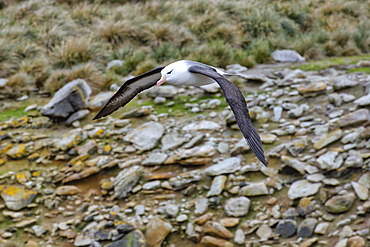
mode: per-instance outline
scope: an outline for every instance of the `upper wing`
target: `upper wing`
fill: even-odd
[[[189,72],[196,73],[213,78],[220,86],[224,94],[226,99],[230,106],[235,116],[238,125],[242,133],[249,145],[251,149],[259,160],[267,167],[267,164],[262,147],[262,143],[260,138],[250,118],[249,113],[244,97],[239,89],[236,85],[229,81],[217,72],[216,70],[209,66],[203,66],[195,65],[188,68]]]
[[[144,90],[154,86],[161,76],[160,72],[165,67],[159,67],[157,68],[126,81],[120,88],[111,98],[107,103],[93,119],[94,120],[108,115],[120,108],[124,106],[130,101],[139,93]]]

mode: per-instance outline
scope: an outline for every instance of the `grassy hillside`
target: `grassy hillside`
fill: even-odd
[[[76,78],[85,78],[95,92],[120,79],[130,73],[139,74],[160,64],[163,65],[178,59],[191,59],[221,67],[234,62],[251,67],[256,63],[269,62],[272,50],[286,48],[296,50],[309,60],[335,56],[348,56],[370,53],[370,1],[324,0],[304,0],[295,2],[282,0],[240,1],[219,0],[159,1],[79,1],[57,0],[53,1],[35,0],[23,1],[3,0],[0,5],[0,78],[8,78],[8,85],[12,86],[13,94],[17,96],[23,89],[34,88],[54,92],[67,82]],[[126,60],[125,64],[109,71],[105,69],[108,62],[114,59]]]

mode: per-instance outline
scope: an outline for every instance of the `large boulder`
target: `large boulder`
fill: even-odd
[[[90,87],[85,80],[81,79],[77,79],[68,83],[56,92],[53,97],[46,105],[42,107],[41,112],[42,115],[46,116],[55,121],[65,120],[72,114],[76,112],[81,109],[85,108],[88,100],[92,92]]]

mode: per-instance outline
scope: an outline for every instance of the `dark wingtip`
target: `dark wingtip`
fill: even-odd
[[[266,168],[268,165],[267,161],[264,159],[259,158],[259,159]]]
[[[101,118],[105,116],[107,116],[103,114],[101,110],[92,120],[96,120]]]
[[[252,133],[251,137],[248,139],[246,139],[251,149],[255,155],[260,161],[261,163],[267,167],[268,165],[268,164],[265,157],[264,152],[262,148],[262,144],[259,136],[256,131],[255,133]]]

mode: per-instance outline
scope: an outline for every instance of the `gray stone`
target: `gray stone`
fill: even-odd
[[[321,222],[317,224],[315,228],[314,233],[323,235],[326,234],[328,227],[329,229],[330,223],[328,222]]]
[[[334,178],[326,178],[321,181],[326,185],[334,186],[338,186],[340,183],[340,181]]]
[[[340,139],[342,136],[343,131],[341,129],[337,129],[327,134],[322,137],[317,141],[314,143],[313,147],[317,150],[319,150],[325,147],[331,143],[332,143]]]
[[[341,239],[337,242],[335,243],[334,247],[347,247],[348,245],[347,246],[348,238],[344,238],[346,239]]]
[[[8,80],[5,78],[0,78],[0,88],[4,88],[6,85]]]
[[[334,88],[335,90],[339,90],[344,88],[357,86],[359,82],[352,79],[347,75],[342,75],[344,76],[341,76],[336,80],[334,84]]]
[[[347,167],[355,167],[359,168],[362,167],[364,162],[363,163],[363,158],[359,155],[351,155],[347,157],[344,162],[344,166]]]
[[[73,129],[61,137],[60,137],[53,142],[55,142],[54,144],[56,148],[60,150],[65,151],[77,145],[87,139],[88,135],[87,135],[86,131],[83,130],[79,128],[77,129]]]
[[[130,142],[138,149],[144,151],[152,149],[157,145],[164,132],[164,130],[163,126],[159,123],[153,122],[152,121],[144,124],[131,131],[124,137],[124,141],[126,141]]]
[[[228,158],[220,162],[205,169],[204,172],[206,175],[213,176],[217,176],[217,175],[233,173],[238,170],[239,170],[241,166],[240,167],[241,162],[240,158],[236,157],[230,157],[232,158]]]
[[[176,221],[182,223],[180,222],[184,222],[188,220],[188,216],[185,214],[181,214],[176,217]]]
[[[49,230],[43,226],[39,225],[33,225],[31,228],[36,236],[39,237],[40,237]]]
[[[339,94],[343,101],[344,102],[346,103],[354,101],[356,98],[355,96],[350,94],[345,93],[341,93]]]
[[[55,93],[53,97],[46,105],[41,108],[41,114],[55,120],[65,119],[75,112],[86,107],[87,102],[92,92],[90,86],[82,79],[77,79],[70,82],[65,85]]]
[[[275,106],[273,109],[273,115],[272,120],[278,122],[281,118],[283,110],[284,109],[280,106]]]
[[[328,97],[329,102],[335,105],[335,106],[339,106],[342,105],[342,101],[343,101],[342,97],[337,93],[331,93],[333,94],[329,94]]]
[[[313,174],[307,175],[306,179],[309,181],[315,183],[320,182],[326,177],[322,174],[320,173],[317,173]]]
[[[289,50],[286,49],[282,50],[278,50],[274,51],[271,55],[275,61],[280,62],[293,62],[291,63],[300,62],[304,62],[306,61],[305,58],[300,55],[300,54],[293,50]]]
[[[303,104],[295,108],[288,111],[288,116],[291,118],[297,118],[302,117],[304,113],[305,113],[309,110],[309,106],[307,104]]]
[[[370,105],[370,94],[368,94],[366,95],[361,97],[354,101],[354,103],[360,106],[365,106]]]
[[[245,234],[243,230],[239,228],[239,230],[238,228],[235,232],[234,241],[235,243],[240,245],[244,244],[245,240]]]
[[[258,183],[250,183],[247,185],[242,187],[240,190],[239,194],[245,196],[252,196],[267,195],[268,193],[268,189],[265,183],[264,182],[260,182]]]
[[[364,174],[359,178],[358,183],[362,184],[363,185],[367,188],[370,189],[370,173],[366,173]]]
[[[124,112],[121,116],[121,118],[125,119],[128,118],[137,118],[150,115],[152,112],[152,106],[143,106],[131,110],[127,112]]]
[[[291,155],[295,157],[296,157],[305,150],[305,149],[307,145],[307,140],[305,139],[297,139],[292,141],[287,144],[286,143],[286,148]]]
[[[325,209],[330,213],[342,213],[348,211],[351,207],[356,197],[353,193],[349,193],[345,195],[340,195],[334,196],[325,202]]]
[[[179,212],[179,206],[176,204],[171,203],[167,203],[165,207],[165,211],[168,216],[171,217],[176,217]]]
[[[218,142],[217,149],[220,153],[228,153],[229,149],[229,147],[228,143],[224,142],[220,142],[219,144]]]
[[[207,109],[213,109],[218,108],[221,104],[221,100],[219,99],[212,99],[208,101],[207,104]]]
[[[167,154],[163,153],[151,153],[148,158],[145,159],[142,163],[142,165],[152,166],[156,165],[160,165],[164,163],[168,156]]]
[[[199,87],[205,91],[205,92],[210,93],[216,93],[221,91],[220,87],[217,83],[213,83],[211,84],[206,85],[202,85]]]
[[[188,138],[182,137],[175,133],[169,133],[171,134],[166,134],[162,137],[161,141],[162,147],[161,146],[162,151],[170,150],[175,149],[180,146],[188,140]]]
[[[126,222],[123,222],[121,223],[120,224],[116,226],[116,230],[120,233],[122,233],[126,234],[130,232],[136,228],[131,224]]]
[[[309,181],[305,180],[298,180],[291,185],[288,192],[288,197],[293,200],[298,198],[305,197],[313,195],[315,195],[318,191],[322,184],[320,183],[310,183]]]
[[[160,187],[161,183],[159,180],[154,180],[156,181],[151,181],[144,184],[143,183],[143,187],[142,188],[146,190],[152,190],[156,189]]]
[[[122,170],[116,177],[114,183],[114,193],[117,198],[125,198],[132,189],[138,182],[142,172],[143,168],[140,166],[132,166],[134,167],[127,168]]]
[[[324,154],[320,156],[319,157],[316,161],[320,168],[324,170],[335,170],[342,166],[343,160],[343,159],[342,155],[335,151],[329,151]]]
[[[203,140],[205,135],[200,133],[196,134],[190,139],[190,141],[183,145],[183,149],[184,148],[186,149],[191,148],[197,144],[198,144]]]
[[[261,142],[264,144],[272,144],[278,139],[276,135],[272,134],[260,134]]]
[[[195,208],[194,212],[196,215],[200,215],[205,213],[207,211],[208,207],[209,200],[206,198],[198,198],[195,202]]]
[[[225,186],[225,184],[227,180],[227,176],[221,175],[214,177],[214,178],[211,185],[210,189],[207,193],[207,197],[220,195],[223,190]]]
[[[317,223],[317,219],[313,218],[306,218],[298,225],[297,234],[298,237],[308,238],[312,236],[316,225]]]
[[[242,196],[239,197],[231,198],[226,201],[224,208],[225,212],[227,216],[236,217],[240,217],[244,216],[248,213],[250,205],[251,202],[249,198]]]
[[[328,117],[332,119],[335,118],[337,118],[342,116],[344,112],[344,110],[340,109],[335,109],[333,110],[329,111],[331,112],[327,112]]]
[[[360,183],[352,181],[351,183],[354,190],[356,194],[359,198],[361,200],[367,200],[369,197],[369,192],[367,187]]]
[[[87,107],[91,110],[97,110],[104,106],[113,95],[115,93],[113,92],[107,91],[109,92],[101,92],[92,97],[89,101],[87,105]]]
[[[284,211],[282,215],[283,217],[283,219],[292,219],[292,220],[296,218],[297,217],[297,213],[295,208],[291,207],[292,208],[289,208],[285,211]]]
[[[271,81],[269,78],[262,74],[250,73],[240,73],[242,74],[238,74],[238,76],[248,81],[260,83],[267,83]]]
[[[342,144],[353,143],[359,141],[361,138],[361,132],[362,134],[365,130],[365,128],[361,126],[361,127],[354,129],[349,133],[342,137],[341,142]]]
[[[208,130],[219,130],[221,127],[222,126],[217,123],[212,121],[204,120],[203,120],[199,122],[193,122],[183,127],[183,131],[191,131]]]
[[[153,98],[157,97],[172,98],[178,93],[178,89],[174,86],[170,85],[162,85],[159,87],[153,87],[147,90],[148,97],[149,96]]]
[[[277,225],[275,229],[276,233],[280,235],[283,238],[288,238],[294,235],[296,231],[297,225],[296,221],[288,219],[284,220],[280,220]]]
[[[271,227],[265,224],[262,224],[257,230],[256,232],[257,236],[261,239],[266,240],[271,236],[272,232],[272,231]]]
[[[77,246],[88,246],[93,243],[94,239],[93,232],[89,230],[86,230],[82,232],[82,234],[77,235],[76,239],[75,237],[74,245]]]
[[[339,125],[342,127],[346,127],[355,125],[359,125],[365,122],[366,122],[370,121],[370,113],[369,109],[365,109],[363,108],[347,114],[340,118]]]
[[[239,64],[231,64],[226,66],[226,72],[231,74],[235,74],[244,73],[248,71],[248,68]]]
[[[158,105],[163,104],[167,101],[166,98],[162,97],[155,97],[153,103]]]
[[[28,95],[24,95],[15,99],[17,100],[15,101],[23,101],[28,99],[30,97]]]
[[[231,155],[234,156],[238,155],[239,154],[243,154],[247,153],[250,149],[249,145],[248,144],[244,138],[243,138],[239,140],[231,150]]]
[[[292,167],[294,169],[301,174],[304,175],[306,174],[306,170],[305,169],[307,166],[308,165],[304,162],[299,161],[298,159],[292,158],[288,156],[282,155],[281,157],[281,161],[288,166]]]
[[[88,139],[83,145],[76,147],[77,153],[80,155],[92,153],[96,153],[95,152],[97,149],[97,142],[95,140],[91,139]]]

